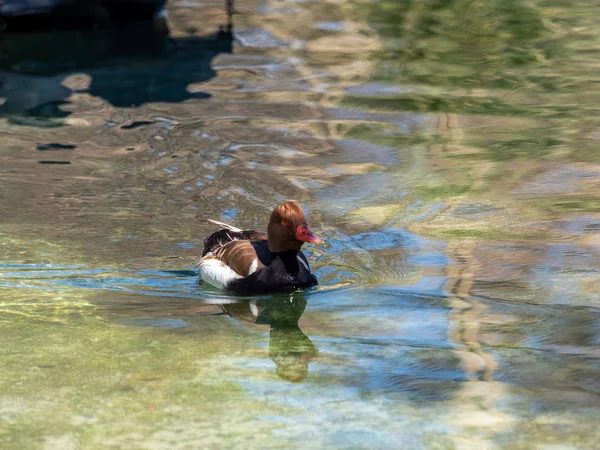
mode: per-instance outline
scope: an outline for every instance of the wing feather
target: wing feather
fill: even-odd
[[[250,241],[244,240],[235,240],[227,243],[216,249],[213,253],[214,256],[236,272],[238,274],[244,277],[248,276],[265,266],[260,261],[254,247]]]
[[[239,232],[243,232],[243,230],[228,224],[214,220],[210,219],[206,219],[206,221],[210,223],[218,226],[227,230],[239,233]]]

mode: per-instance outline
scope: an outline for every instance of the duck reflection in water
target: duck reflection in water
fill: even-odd
[[[235,303],[219,305],[224,313],[239,321],[252,323],[258,325],[270,325],[269,356],[276,365],[276,372],[278,376],[285,380],[293,382],[301,382],[307,377],[309,362],[319,353],[311,341],[302,331],[299,327],[298,322],[306,307],[307,301],[305,297],[300,294],[295,293],[291,295],[283,295],[246,300],[242,299]]]

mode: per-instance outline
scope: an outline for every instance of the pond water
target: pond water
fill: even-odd
[[[81,66],[75,66],[73,38],[65,39],[65,55],[44,54],[24,62],[10,60],[11,45],[22,45],[23,36],[5,37],[0,113],[0,443],[1,449],[230,448],[590,449],[600,447],[600,136],[599,1],[487,1],[239,1],[230,33],[221,1],[172,0],[167,10],[168,40],[160,27],[119,36],[117,47],[83,47]],[[273,205],[286,198],[298,199],[307,211],[311,228],[327,240],[323,247],[306,246],[309,259],[321,282],[317,289],[291,295],[238,298],[198,284],[195,265],[205,235],[215,230],[201,220],[208,217],[248,228],[264,228]]]

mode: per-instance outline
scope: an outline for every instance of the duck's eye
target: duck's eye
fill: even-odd
[[[282,219],[282,224],[284,225],[288,225],[288,220],[286,219]]]

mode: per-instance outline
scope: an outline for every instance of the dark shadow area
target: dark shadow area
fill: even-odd
[[[24,32],[58,30],[75,30],[109,28],[139,20],[150,20],[160,15],[166,3],[166,0],[4,0],[0,5],[0,19],[5,29],[10,32]]]
[[[213,34],[205,36],[192,36],[170,39],[167,23],[164,19],[140,21],[109,29],[74,31],[3,32],[0,47],[0,97],[5,101],[0,106],[0,116],[27,116],[35,118],[61,118],[71,114],[69,97],[75,92],[83,92],[103,99],[116,107],[135,107],[151,102],[177,103],[196,98],[204,99],[210,96],[203,92],[189,92],[189,84],[207,81],[215,75],[210,63],[218,53],[231,53],[233,44],[231,17],[227,25],[221,26]],[[64,80],[74,73],[87,74],[91,77],[91,83],[86,90],[74,91],[63,85]]]
[[[49,144],[40,144],[37,146],[37,150],[42,151],[48,151],[69,150],[73,150],[77,148],[75,145],[69,144],[51,143],[47,143]]]
[[[319,353],[311,341],[302,331],[299,327],[298,322],[306,307],[307,301],[300,293],[289,296],[266,297],[253,300],[241,300],[235,303],[221,304],[220,308],[228,315],[239,321],[262,325],[270,325],[269,356],[276,365],[276,373],[280,378],[293,382],[301,382],[307,377],[309,362]]]

